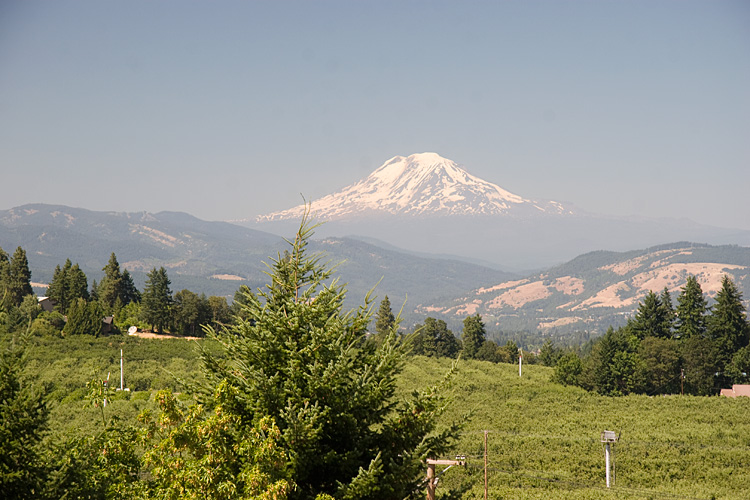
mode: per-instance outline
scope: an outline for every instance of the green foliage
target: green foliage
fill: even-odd
[[[114,252],[112,252],[109,260],[106,266],[102,269],[105,274],[92,294],[95,294],[106,313],[114,313],[117,305],[125,305],[122,301],[122,275],[118,261]]]
[[[88,302],[82,298],[78,298],[73,301],[69,308],[67,321],[62,331],[66,335],[88,335],[99,336],[102,329],[102,321],[104,314],[102,308],[98,302]]]
[[[413,354],[440,357],[445,357],[456,358],[460,351],[460,345],[452,331],[448,329],[447,324],[443,320],[427,317],[422,325],[416,325],[413,343]]]
[[[583,370],[583,364],[579,356],[574,352],[568,352],[560,357],[557,361],[551,381],[564,385],[580,385],[580,381],[579,379]]]
[[[700,286],[695,277],[691,275],[687,279],[686,283],[678,297],[678,306],[676,310],[677,322],[677,333],[680,338],[700,337],[704,335],[706,331],[706,317],[707,305]]]
[[[46,389],[30,384],[25,375],[27,337],[15,338],[1,346],[0,359],[0,488],[4,498],[13,499],[32,498],[39,495],[43,484],[44,469],[40,463],[40,443],[47,424],[49,412],[45,401]]]
[[[382,336],[380,337],[386,336],[391,333],[396,325],[396,319],[391,308],[391,302],[386,294],[384,298],[381,302],[376,316],[375,331],[377,335]]]
[[[14,253],[10,262],[10,274],[7,288],[11,303],[17,306],[20,305],[24,297],[28,295],[32,295],[33,291],[30,283],[31,275],[25,250],[19,246]]]
[[[540,362],[545,366],[553,367],[557,365],[558,361],[563,354],[562,350],[554,345],[551,340],[545,340],[545,341],[540,349],[539,355],[538,357]]]
[[[141,310],[141,303],[133,301],[118,310],[115,316],[115,323],[117,328],[122,332],[126,332],[131,326],[135,326],[140,329],[145,329],[150,326],[140,318],[142,317]]]
[[[745,346],[737,351],[733,356],[731,361],[725,370],[727,376],[732,383],[742,384],[747,382],[750,377],[750,346]]]
[[[54,274],[47,291],[47,296],[55,303],[55,307],[63,314],[66,314],[71,303],[77,298],[89,299],[88,286],[86,275],[80,269],[77,263],[73,265],[69,258],[61,269],[59,265],[55,268]]]
[[[288,458],[286,473],[295,480],[296,487],[290,494],[290,498],[311,499],[322,493],[341,499],[396,499],[422,497],[419,487],[423,480],[423,459],[447,452],[456,434],[455,426],[435,434],[436,419],[442,412],[445,404],[438,388],[416,393],[403,403],[394,402],[396,376],[404,361],[405,345],[392,331],[378,347],[362,343],[371,317],[368,298],[362,307],[350,312],[343,312],[344,289],[315,255],[307,255],[307,245],[313,229],[304,220],[289,251],[277,257],[269,268],[270,284],[256,294],[246,292],[236,324],[219,333],[209,332],[225,346],[226,356],[222,361],[207,353],[203,358],[208,382],[203,398],[210,407],[216,407],[215,392],[226,383],[231,399],[225,402],[226,411],[236,415],[240,433],[249,433],[253,426],[270,416],[280,431],[280,446]]]
[[[670,339],[672,335],[668,310],[662,303],[661,299],[651,290],[639,305],[634,319],[628,322],[628,329],[641,340],[647,337],[653,337]]]
[[[473,359],[477,357],[477,353],[484,343],[486,334],[485,326],[480,315],[478,315],[465,317],[463,324],[462,343],[464,356],[468,359]]]
[[[172,293],[169,287],[171,283],[164,267],[158,269],[154,268],[148,273],[144,291],[142,296],[141,307],[141,316],[144,321],[151,325],[154,330],[162,333],[170,323],[170,310],[173,302]]]
[[[164,499],[235,499],[284,500],[294,486],[286,470],[288,456],[280,445],[281,433],[270,417],[264,417],[249,428],[242,425],[232,407],[237,398],[236,389],[222,382],[213,397],[216,404],[208,415],[202,405],[182,406],[169,391],[160,391],[156,396],[161,412],[159,419],[153,419],[148,411],[139,418],[146,426],[144,463],[151,472],[148,497]]]
[[[645,382],[643,378],[643,371],[637,353],[639,343],[638,338],[631,334],[625,329],[614,330],[610,328],[607,332],[594,346],[585,363],[584,371],[581,376],[582,386],[604,395],[623,395],[641,391]]]
[[[713,306],[708,321],[708,327],[707,331],[708,337],[716,342],[722,367],[730,362],[734,353],[748,345],[750,338],[750,328],[748,324],[744,306],[742,302],[742,295],[732,281],[725,275],[722,280],[722,287],[716,295],[716,302]]]
[[[453,408],[473,408],[473,417],[463,430],[456,451],[467,457],[467,467],[453,467],[441,475],[437,494],[466,480],[473,486],[464,499],[484,498],[484,430],[489,430],[488,439],[489,498],[540,500],[555,498],[586,500],[609,498],[636,500],[668,498],[719,498],[727,500],[744,500],[750,488],[750,477],[740,473],[750,461],[750,451],[748,447],[750,398],[729,398],[682,396],[649,397],[642,395],[631,395],[615,398],[549,382],[553,369],[539,365],[524,366],[523,377],[519,377],[517,366],[469,360],[462,362],[461,369],[452,386]],[[418,357],[406,366],[399,383],[402,392],[407,393],[424,381],[440,376],[450,360]],[[621,438],[615,446],[616,481],[612,489],[605,489],[604,454],[599,438],[603,429],[617,431]]]
[[[200,296],[186,289],[175,294],[173,304],[171,309],[172,319],[172,325],[179,334],[194,336],[197,334],[202,334],[201,325],[206,324],[210,321],[210,311],[208,301],[204,295]]]

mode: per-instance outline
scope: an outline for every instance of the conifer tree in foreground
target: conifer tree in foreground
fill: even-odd
[[[445,403],[438,387],[432,387],[403,402],[394,401],[396,378],[403,365],[406,347],[393,327],[381,344],[374,346],[362,342],[372,315],[368,297],[359,309],[346,313],[343,309],[345,290],[316,256],[307,254],[307,246],[313,230],[306,215],[288,253],[275,259],[270,267],[270,285],[256,293],[246,292],[236,324],[221,332],[206,329],[209,336],[219,338],[226,351],[225,356],[215,357],[204,351],[203,360],[208,382],[204,401],[208,407],[216,404],[213,394],[223,393],[222,409],[236,417],[239,434],[252,434],[254,426],[268,418],[279,430],[279,443],[288,457],[287,472],[296,485],[288,494],[292,499],[313,499],[317,498],[397,500],[423,497],[424,459],[447,454],[458,429],[455,425],[437,433],[435,419],[443,411]]]

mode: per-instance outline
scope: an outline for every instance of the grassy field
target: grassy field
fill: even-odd
[[[577,388],[550,384],[551,368],[527,364],[520,379],[517,366],[462,360],[452,386],[445,391],[452,399],[443,421],[460,420],[466,423],[455,453],[467,456],[467,467],[453,467],[441,475],[437,492],[464,482],[472,487],[464,498],[483,498],[484,470],[484,430],[488,431],[489,498],[537,499],[554,498],[589,499],[607,498],[646,499],[650,498],[745,499],[750,498],[750,398],[628,396],[619,398],[602,397]],[[28,375],[52,385],[50,437],[91,434],[102,422],[98,410],[83,407],[86,381],[105,378],[108,371],[113,385],[119,386],[119,348],[125,349],[126,385],[132,389],[129,393],[118,392],[106,412],[132,422],[142,409],[153,407],[153,390],[165,388],[184,392],[183,380],[194,381],[202,375],[195,341],[134,339],[126,336],[104,338],[36,339],[29,358]],[[450,368],[450,360],[416,357],[408,362],[400,381],[400,391],[406,393],[439,381]],[[620,440],[614,447],[616,481],[613,489],[605,489],[604,452],[599,437],[604,429],[619,432]],[[217,346],[200,341],[209,350]]]
[[[560,386],[549,382],[552,369],[541,366],[524,366],[523,378],[518,378],[518,366],[470,361],[462,361],[451,391],[453,401],[445,419],[464,419],[467,412],[471,412],[456,452],[467,457],[467,467],[454,467],[444,473],[444,484],[470,483],[472,487],[466,498],[483,498],[484,472],[484,430],[488,430],[489,498],[539,499],[548,498],[592,499],[597,498],[700,498],[745,499],[750,496],[750,398],[688,397],[674,396],[660,397],[632,396],[617,398],[602,397],[577,388]],[[413,390],[428,381],[437,381],[450,368],[447,360],[416,358],[406,368],[402,382],[402,390]],[[599,435],[604,429],[619,432],[620,440],[614,447],[616,480],[613,488],[606,490],[604,452]]]

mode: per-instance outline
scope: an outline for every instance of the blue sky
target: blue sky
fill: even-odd
[[[743,1],[517,1],[511,2],[433,1],[47,2],[4,0],[0,8],[0,210],[31,202],[59,203],[97,210],[138,211],[182,210],[207,220],[237,219],[279,210],[328,194],[362,178],[393,156],[433,151],[464,165],[468,171],[521,196],[570,202],[589,212],[658,217],[687,217],[702,223],[750,229],[750,3]]]

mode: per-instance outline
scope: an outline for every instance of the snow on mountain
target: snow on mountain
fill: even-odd
[[[571,209],[557,202],[529,200],[507,191],[496,185],[471,175],[454,162],[435,153],[420,153],[406,157],[400,156],[393,157],[364,179],[339,191],[312,202],[312,212],[317,218],[333,220],[369,213],[382,213],[404,215],[466,215],[572,214]],[[304,210],[304,204],[287,210],[259,216],[257,222],[300,218]]]

